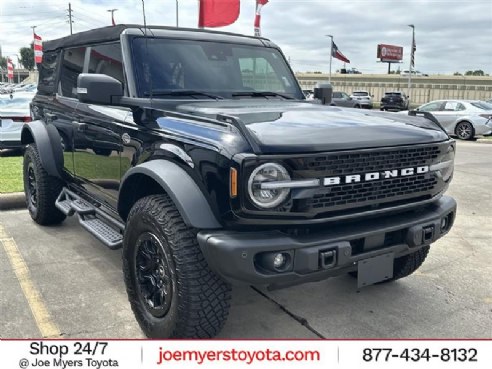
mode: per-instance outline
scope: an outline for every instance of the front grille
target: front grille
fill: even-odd
[[[323,172],[322,176],[334,176],[351,174],[355,174],[393,169],[405,168],[429,165],[440,155],[440,150],[439,146],[428,146],[424,147],[414,147],[410,148],[374,151],[362,151],[350,153],[336,153],[298,159],[294,161],[294,167],[298,170],[304,171],[309,170],[313,170],[317,172]]]
[[[428,173],[402,177],[383,179],[357,183],[344,184],[322,187],[310,198],[297,201],[293,210],[299,212],[322,213],[340,211],[357,211],[389,207],[429,199],[441,191],[445,184],[433,173]],[[341,177],[353,174],[360,174],[407,168],[414,168],[422,166],[430,166],[442,153],[445,146],[441,145],[426,145],[398,148],[353,151],[355,152],[328,153],[320,155],[291,159],[289,163],[296,178],[308,178]]]
[[[367,205],[364,203],[377,201],[384,202],[389,200],[394,201],[399,198],[417,195],[423,193],[433,190],[437,183],[437,178],[433,175],[430,174],[426,175],[420,175],[413,177],[395,178],[387,179],[380,181],[352,184],[348,184],[329,187],[329,192],[315,195],[314,198],[307,200],[306,207],[315,209],[328,208],[334,209],[341,206],[350,206]]]

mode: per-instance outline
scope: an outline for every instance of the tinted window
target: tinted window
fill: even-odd
[[[338,92],[333,92],[333,98],[342,98],[342,93]]]
[[[41,94],[51,94],[55,92],[56,88],[55,84],[56,76],[56,68],[58,63],[60,51],[50,52],[46,52],[43,54],[42,63],[38,64],[39,73],[38,90]]]
[[[439,111],[442,104],[442,102],[431,102],[419,108],[419,111],[430,112],[435,111]]]
[[[278,50],[271,48],[206,41],[161,39],[157,38],[150,39],[136,38],[132,44],[132,51],[138,92],[138,96],[148,96],[151,89],[158,94],[160,90],[162,99],[167,97],[164,91],[175,90],[195,90],[213,93],[230,99],[233,93],[249,91],[269,91],[287,94],[300,99],[304,97],[295,79],[283,57]]]
[[[449,101],[445,103],[443,111],[455,111],[457,110],[458,102],[453,101]]]
[[[84,60],[86,48],[84,47],[76,48],[64,50],[63,58],[60,83],[61,89],[61,93],[63,96],[76,98],[76,88],[78,75],[83,71]]]
[[[108,44],[95,46],[91,47],[88,69],[88,73],[105,74],[110,76],[124,83],[124,75],[123,70],[121,48],[119,42],[114,44]]]
[[[239,58],[239,62],[241,73],[242,85],[248,89],[252,89],[256,91],[267,91],[286,92],[282,81],[275,72],[274,68],[267,59],[261,57],[257,58],[247,57],[249,58]]]

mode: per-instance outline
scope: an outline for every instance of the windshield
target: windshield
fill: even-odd
[[[205,41],[150,38],[135,38],[132,43],[132,50],[138,97],[147,97],[151,94],[156,97],[173,99],[182,98],[212,98],[216,97],[225,98],[287,98],[305,99],[298,84],[280,52],[273,48]]]

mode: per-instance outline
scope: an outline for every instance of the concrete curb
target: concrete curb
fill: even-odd
[[[17,192],[19,193],[14,193],[0,194],[0,210],[4,211],[7,210],[19,209],[26,208],[25,196],[23,192]]]
[[[492,139],[477,139],[476,142],[481,143],[488,144],[492,144]]]

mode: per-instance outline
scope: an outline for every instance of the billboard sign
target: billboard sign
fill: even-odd
[[[377,58],[378,58],[383,62],[399,62],[402,60],[403,56],[403,47],[392,45],[382,44],[378,44],[377,51]]]

